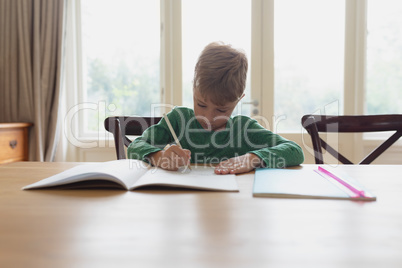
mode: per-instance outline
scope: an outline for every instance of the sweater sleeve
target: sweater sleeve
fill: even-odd
[[[165,146],[173,141],[173,138],[170,132],[166,122],[163,117],[159,123],[150,127],[143,132],[142,136],[137,138],[128,146],[127,150],[127,154],[129,159],[135,159],[142,160],[148,162],[147,156],[152,153],[163,150]],[[170,122],[175,121],[173,111],[167,114]]]
[[[295,166],[303,163],[304,159],[304,155],[302,150],[300,146],[294,142],[286,139],[277,134],[275,134],[261,126],[256,120],[252,120],[247,128],[247,132],[246,135],[250,143],[252,143],[256,149],[249,151],[262,159],[264,163],[264,167],[269,168],[282,168],[290,166]]]

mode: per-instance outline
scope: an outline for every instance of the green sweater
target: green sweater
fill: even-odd
[[[226,125],[226,129],[217,131],[210,131],[203,129],[196,119],[193,110],[185,107],[176,107],[171,111],[167,115],[182,147],[191,151],[191,163],[210,163],[215,164],[233,157],[242,155],[248,153],[252,153],[260,157],[263,161],[266,168],[279,168],[301,164],[304,160],[303,150],[297,144],[269,131],[260,125],[257,121],[246,116],[239,115],[230,118]],[[162,120],[157,124],[148,128],[141,136],[136,139],[129,145],[127,153],[129,158],[147,161],[147,155],[162,150],[167,144],[175,142],[171,134],[166,122],[162,117]]]

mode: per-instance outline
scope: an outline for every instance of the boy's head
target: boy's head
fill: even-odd
[[[242,97],[245,89],[246,83],[248,65],[247,58],[244,52],[234,48],[230,45],[219,42],[215,42],[206,46],[202,52],[195,67],[193,86],[193,91],[198,91],[205,98],[209,98],[215,105],[224,105],[230,102],[236,102]]]
[[[200,123],[204,128],[212,130],[218,130],[224,128],[228,119],[232,113],[238,102],[244,95],[248,65],[247,58],[244,52],[233,48],[229,45],[221,43],[211,43],[205,47],[201,54],[195,67],[194,81],[193,83],[194,111],[197,118]]]

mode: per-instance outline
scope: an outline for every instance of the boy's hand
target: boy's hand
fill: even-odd
[[[220,162],[215,168],[215,173],[218,174],[236,174],[248,172],[262,165],[262,160],[256,155],[251,153],[247,153],[247,154],[240,156],[231,158],[225,161]]]
[[[186,166],[190,164],[191,152],[176,145],[172,145],[162,150],[148,156],[153,166],[157,166],[163,169],[175,171],[179,169],[182,166]]]

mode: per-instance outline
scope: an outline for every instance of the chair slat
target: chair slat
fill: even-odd
[[[323,159],[322,148],[326,149],[326,150],[343,164],[354,164],[320,138],[319,133],[323,132],[342,133],[382,132],[385,131],[396,131],[394,134],[362,160],[359,164],[369,164],[383,153],[402,136],[402,115],[398,114],[388,114],[386,115],[348,115],[342,116],[320,115],[306,115],[301,118],[302,125],[307,131],[311,137],[313,145],[315,160],[316,164],[323,164],[324,163]]]

